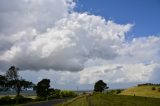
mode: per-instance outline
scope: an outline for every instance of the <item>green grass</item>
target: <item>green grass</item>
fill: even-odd
[[[100,94],[95,94],[91,96],[87,96],[87,95],[76,99],[70,102],[71,101],[66,102],[62,104],[56,105],[59,106],[160,106],[160,99],[158,98],[153,98],[143,97],[133,96],[117,95]]]
[[[38,98],[36,97],[38,96],[28,95],[29,96],[24,95],[24,97],[34,99]],[[1,98],[5,96],[10,96],[12,99],[16,97],[16,95],[0,95],[0,99]]]
[[[0,98],[7,96],[10,96],[12,99],[15,98],[16,95],[0,95]]]
[[[80,95],[82,96],[79,96],[64,103],[56,105],[57,106],[77,106],[77,104],[80,104],[78,106],[89,106],[87,105],[86,96],[84,95]]]
[[[134,96],[132,95],[140,96],[149,97],[156,98],[160,98],[160,91],[159,93],[158,88],[160,88],[160,86],[156,86],[146,85],[144,86],[138,86],[126,89],[127,90],[122,91],[120,95],[130,95]],[[152,87],[155,87],[156,89],[157,90],[152,90]]]

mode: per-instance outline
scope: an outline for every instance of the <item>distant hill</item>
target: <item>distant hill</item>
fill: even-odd
[[[145,85],[141,84],[140,85],[130,88],[127,89],[121,92],[120,95],[130,95],[135,96],[133,95],[138,96],[151,97],[156,98],[160,98],[160,85],[156,84],[157,85],[147,85],[143,84]]]

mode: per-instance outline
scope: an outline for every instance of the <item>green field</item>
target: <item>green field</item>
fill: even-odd
[[[156,98],[160,98],[160,91],[157,90],[160,88],[160,86],[148,85],[145,86],[138,86],[126,89],[127,90],[122,91],[121,95],[130,95],[134,96],[132,95],[138,96],[151,97]],[[152,90],[152,87],[155,87],[155,90]]]
[[[160,99],[158,98],[153,98],[143,97],[133,96],[117,95],[111,95],[107,94],[103,93],[105,94],[94,94],[90,96],[88,95],[80,97],[64,103],[62,104],[56,105],[59,106],[160,106]]]

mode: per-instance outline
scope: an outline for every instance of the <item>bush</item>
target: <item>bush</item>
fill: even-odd
[[[55,99],[60,98],[70,98],[75,97],[78,95],[76,93],[72,91],[64,90],[55,89],[54,92],[52,89],[49,93],[48,99],[52,99],[57,98]]]
[[[108,90],[104,92],[109,95],[113,95],[116,94],[116,90]]]
[[[123,91],[119,89],[118,89],[116,93],[117,94],[119,94]]]
[[[60,98],[60,92],[62,92],[58,89],[55,89],[53,92],[53,90],[49,92],[49,96],[48,99],[52,99],[56,98],[56,99]]]
[[[156,90],[156,88],[154,87],[152,87],[152,90]]]
[[[46,99],[42,97],[38,97],[34,100],[37,101],[42,101],[46,100]]]
[[[17,96],[13,99],[16,101],[16,104],[29,102],[33,101],[34,100],[30,98],[26,98],[21,95]]]
[[[158,88],[158,92],[160,92],[160,88]]]
[[[12,97],[9,96],[5,96],[1,98],[0,101],[0,105],[3,105],[14,104],[14,100],[10,98]]]
[[[5,96],[1,98],[1,100],[8,101],[12,100],[11,99],[11,97],[9,96]]]
[[[0,105],[7,105],[16,104],[30,102],[34,100],[30,98],[24,98],[24,97],[20,95],[18,96],[17,96],[13,99],[12,100],[10,96],[5,96],[0,99]]]
[[[84,95],[87,93],[85,92],[81,93]]]
[[[20,103],[24,103],[23,102],[24,97],[21,95],[19,95],[14,98],[16,102],[16,104]]]
[[[75,92],[66,90],[64,90],[60,92],[60,96],[61,98],[65,98],[76,97],[77,95]]]

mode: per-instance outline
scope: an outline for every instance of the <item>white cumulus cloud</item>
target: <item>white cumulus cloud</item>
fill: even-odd
[[[9,64],[13,63],[17,66],[22,67],[22,69],[29,69],[33,70],[48,69],[72,71],[79,71],[83,69],[86,61],[90,59],[98,58],[107,60],[114,59],[117,55],[117,47],[121,46],[124,40],[125,33],[131,28],[131,24],[124,25],[120,25],[115,23],[111,21],[107,21],[99,16],[89,15],[85,13],[81,14],[77,13],[73,13],[60,20],[56,23],[54,27],[48,29],[47,32],[41,33],[36,33],[36,30],[27,31],[19,32],[9,37],[13,43],[11,47],[2,53],[1,60]]]

